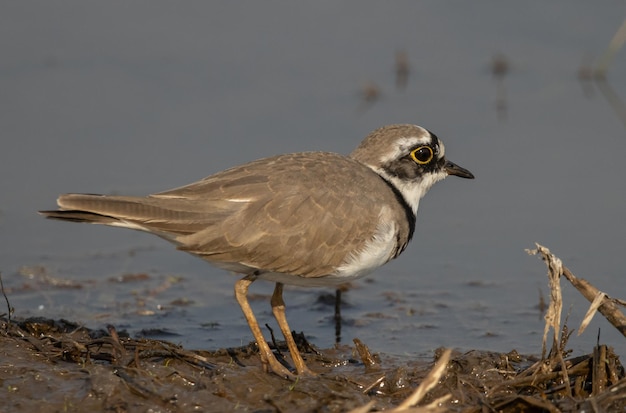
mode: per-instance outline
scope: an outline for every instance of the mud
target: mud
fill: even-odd
[[[2,412],[185,412],[189,411],[318,412],[341,412],[359,408],[374,400],[374,410],[392,409],[408,397],[430,370],[439,353],[434,354],[433,360],[415,360],[372,353],[364,343],[321,350],[316,349],[304,340],[302,335],[296,335],[307,363],[319,375],[291,381],[263,372],[255,344],[212,352],[188,350],[166,341],[132,338],[110,326],[108,331],[87,329],[69,321],[34,318],[9,322],[6,318],[0,320],[0,404]],[[601,393],[593,394],[593,354],[567,360],[570,386],[565,386],[559,371],[543,375],[538,359],[511,352],[506,354],[477,351],[454,354],[436,388],[429,392],[421,404],[426,404],[447,394],[453,396],[442,406],[445,410],[462,412],[499,411],[573,411],[592,403],[609,410],[626,408],[626,382],[620,361],[609,348],[604,347],[603,369],[606,373]],[[273,350],[281,356],[288,353],[279,341]]]

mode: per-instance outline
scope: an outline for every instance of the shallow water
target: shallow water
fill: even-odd
[[[240,3],[172,5],[153,1],[149,6],[39,2],[37,9],[17,2],[6,6],[1,16],[0,113],[3,149],[0,153],[0,270],[17,316],[66,317],[96,328],[110,323],[134,333],[161,336],[197,349],[247,344],[252,338],[232,296],[233,277],[179,251],[160,239],[131,231],[46,221],[34,212],[54,207],[55,196],[64,192],[146,194],[185,184],[235,164],[278,153],[305,150],[330,150],[347,154],[372,129],[388,123],[409,122],[426,126],[445,141],[448,157],[476,174],[475,182],[451,178],[435,186],[421,203],[415,239],[403,255],[344,293],[342,343],[358,335],[376,352],[424,354],[439,346],[539,353],[543,322],[537,307],[540,294],[547,295],[544,263],[524,252],[536,241],[551,248],[572,271],[613,296],[626,298],[621,260],[626,240],[626,186],[622,165],[625,148],[624,109],[610,106],[626,97],[626,52],[618,53],[607,77],[612,94],[576,77],[587,56],[600,57],[626,14],[622,4],[577,1],[545,3],[536,1],[516,4],[416,2],[386,4],[375,2],[319,2],[303,5]],[[331,289],[288,289],[285,294],[291,328],[304,332],[321,348],[335,342],[334,306],[317,302],[321,294],[335,294]],[[571,338],[571,348],[588,353],[599,331],[607,344],[624,342],[604,320],[596,319],[582,337]],[[394,55],[400,49],[407,53],[412,68],[406,90],[395,88]],[[573,289],[565,287],[565,310],[572,306],[569,325],[576,327],[588,305]],[[270,285],[257,284],[251,290],[268,296],[253,301],[261,323],[271,322],[269,304]],[[491,60],[500,53],[507,57],[511,71],[499,82],[490,73]],[[379,101],[364,103],[361,90],[372,81],[383,91]],[[125,274],[147,274],[127,282],[114,281]]]

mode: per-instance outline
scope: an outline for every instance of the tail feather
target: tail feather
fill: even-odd
[[[166,219],[171,218],[172,212],[169,208],[157,205],[148,198],[140,197],[118,196],[83,194],[64,194],[59,197],[57,202],[61,210],[70,210],[90,212],[98,215],[102,215],[114,217],[118,219],[143,220],[150,217],[157,219]]]
[[[89,223],[123,227],[151,232],[170,238],[195,232],[202,228],[215,223],[220,217],[207,211],[198,210],[198,205],[190,205],[186,200],[166,199],[143,197],[116,196],[85,194],[63,194],[58,199],[59,210],[40,211],[40,213],[48,218],[68,221]]]
[[[39,211],[39,213],[47,218],[76,222],[83,222],[107,225],[114,225],[120,221],[116,218],[84,211],[72,210],[49,210],[45,211]]]

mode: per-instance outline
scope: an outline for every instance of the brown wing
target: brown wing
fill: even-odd
[[[61,210],[41,212],[48,217],[132,228],[154,233],[178,244],[180,248],[217,264],[242,264],[248,267],[309,277],[328,275],[346,259],[346,251],[354,251],[375,232],[380,209],[395,197],[388,185],[367,167],[349,158],[333,153],[310,152],[306,153],[282,155],[253,162],[221,172],[186,186],[145,197],[110,196],[73,194],[62,195],[58,200]],[[404,212],[398,203],[390,208],[400,221]]]
[[[194,233],[177,237],[180,248],[217,263],[240,263],[249,267],[310,277],[328,275],[346,259],[346,251],[353,251],[374,233],[380,209],[384,202],[395,196],[387,185],[370,169],[351,159],[335,154],[314,152],[280,156],[251,163],[216,174],[196,183],[152,196],[165,202],[183,199],[204,204],[208,216],[219,214],[219,219],[200,220]]]

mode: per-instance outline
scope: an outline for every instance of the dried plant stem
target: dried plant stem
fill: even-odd
[[[601,304],[598,308],[598,310],[620,333],[626,337],[626,317],[620,310],[617,303],[605,295]],[[563,276],[586,298],[591,302],[602,292],[584,279],[578,278],[566,267],[563,267]]]

